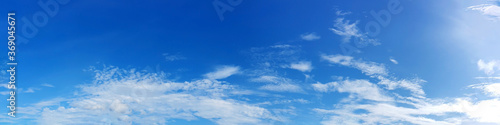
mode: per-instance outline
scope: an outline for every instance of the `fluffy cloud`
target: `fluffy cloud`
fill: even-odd
[[[479,70],[484,71],[485,74],[490,75],[492,75],[496,72],[494,71],[500,70],[500,61],[496,60],[491,61],[487,62],[483,61],[484,60],[479,60],[477,63],[477,65],[479,69]]]
[[[477,5],[468,7],[468,9],[473,10],[479,11],[484,15],[488,16],[496,20],[500,21],[500,7],[496,5],[488,4],[480,4],[482,5]]]
[[[311,62],[307,61],[302,61],[298,62],[290,64],[290,67],[289,68],[298,70],[304,72],[310,72],[313,68],[311,64]]]
[[[480,84],[472,85],[468,86],[472,88],[477,88],[483,90],[485,93],[491,95],[489,96],[500,97],[500,83],[482,83]]]
[[[315,34],[317,33],[305,33],[307,34],[302,34],[301,37],[303,40],[309,41],[316,40],[322,38],[319,36]]]
[[[239,73],[240,68],[237,66],[221,66],[217,68],[216,71],[205,74],[204,76],[209,79],[223,79],[235,74]]]

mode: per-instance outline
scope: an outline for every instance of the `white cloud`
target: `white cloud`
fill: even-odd
[[[55,87],[51,84],[43,83],[45,84],[41,84],[41,86],[50,87]]]
[[[23,92],[26,93],[34,93],[34,91],[35,93],[34,88],[28,88],[28,89]]]
[[[167,81],[161,74],[151,73],[140,73],[133,70],[124,70],[116,68],[107,68],[101,71],[96,71],[96,79],[94,83],[80,86],[81,90],[77,97],[68,101],[69,106],[59,106],[55,109],[47,107],[40,112],[41,116],[37,118],[40,124],[146,124],[167,124],[172,119],[196,120],[200,118],[207,119],[221,125],[244,124],[265,124],[271,121],[282,121],[283,119],[278,118],[269,110],[240,101],[228,98],[227,91],[233,90],[233,86],[225,84],[219,81],[211,79],[205,79],[180,83]]]
[[[24,93],[34,93],[36,89],[37,90],[40,90],[40,88],[36,88],[30,87],[26,89],[24,88],[19,88],[17,92]]]
[[[9,95],[11,91],[0,91],[0,95]]]
[[[315,34],[317,33],[305,33],[307,34],[302,34],[301,37],[303,40],[312,41],[312,40],[316,40],[322,38],[319,36]]]
[[[482,14],[492,18],[496,20],[500,21],[500,7],[496,5],[488,4],[480,4],[482,5],[477,5],[468,7],[468,9],[473,10],[480,11]]]
[[[271,76],[265,75],[263,76],[259,76],[261,77],[251,79],[251,81],[256,82],[263,82],[278,83],[283,81],[287,81],[286,79],[275,76]]]
[[[484,100],[474,103],[473,103],[466,99],[461,99],[459,98],[454,101],[446,103],[437,100],[423,99],[417,99],[409,97],[404,98],[400,97],[396,102],[382,102],[362,103],[350,101],[345,103],[337,104],[336,109],[330,110],[316,108],[314,111],[323,114],[335,114],[321,122],[326,125],[333,124],[399,124],[407,123],[425,125],[430,124],[449,125],[460,124],[466,122],[475,122],[476,124],[493,123],[500,123],[499,119],[500,115],[497,111],[500,110],[500,102],[498,99]],[[394,105],[398,103],[405,103],[411,105],[410,107],[404,106],[406,107]],[[427,116],[434,116],[443,117],[441,120]],[[453,115],[450,113],[459,113],[464,115]]]
[[[500,81],[500,77],[475,77],[475,79],[499,79]]]
[[[302,61],[298,62],[290,64],[290,68],[293,69],[294,69],[304,72],[310,72],[313,68],[310,61]]]
[[[447,125],[451,125],[455,124],[450,122],[444,121],[439,121],[421,116],[424,115],[435,114],[431,112],[421,111],[425,109],[416,109],[400,107],[395,106],[391,104],[385,103],[378,103],[376,104],[361,104],[341,105],[339,109],[333,110],[315,109],[318,113],[336,114],[325,120],[320,123],[325,125],[336,124],[348,124],[352,125],[371,124],[400,124],[407,123],[425,125],[432,124]],[[366,111],[362,113],[355,113],[355,111]],[[436,109],[435,112],[440,112],[440,109]]]
[[[360,64],[367,65],[371,64],[380,65],[376,63],[356,60],[349,56],[333,55],[329,56],[323,55],[323,59],[327,60],[332,63],[356,68],[375,79],[380,80],[377,84],[386,86],[383,90],[367,80],[344,80],[322,84],[320,83],[312,84],[314,90],[321,92],[327,92],[336,91],[349,93],[349,96],[336,104],[332,110],[315,108],[314,111],[329,116],[320,123],[327,125],[332,124],[406,124],[431,124],[450,125],[468,123],[480,124],[491,123],[500,124],[500,111],[500,101],[496,98],[473,101],[467,98],[456,98],[451,101],[446,101],[447,99],[430,99],[425,97],[425,94],[420,85],[426,81],[418,78],[410,79],[398,79],[391,76],[366,73]],[[472,88],[479,88],[494,97],[500,97],[500,83],[484,83],[486,84],[473,85]],[[397,88],[403,88],[410,91],[412,95],[407,97],[399,95],[400,92],[393,92],[391,97],[379,93],[386,93]],[[479,60],[478,65],[481,70],[485,70],[487,74],[491,69],[495,69],[496,63],[486,63]],[[353,96],[374,101],[368,102],[356,98],[352,98]],[[494,79],[497,77],[476,77],[481,78]],[[381,96],[390,98],[390,100],[385,100]]]
[[[0,86],[6,89],[10,89],[8,87],[9,84],[5,83],[6,84],[0,84]]]
[[[359,60],[353,60],[353,57],[349,56],[337,55],[321,55],[322,59],[329,61],[331,63],[338,64],[346,66],[353,67],[360,70],[364,73],[368,75],[387,75],[387,71],[384,65],[372,62],[367,62]]]
[[[392,58],[389,59],[392,63],[397,64],[398,64],[398,61]]]
[[[273,104],[284,104],[293,103],[297,103],[304,104],[311,103],[310,101],[300,98],[299,99],[295,99],[281,100],[277,100],[273,101]]]
[[[348,11],[344,11],[338,10],[336,11],[336,15],[341,16],[348,15],[352,13]]]
[[[342,93],[347,92],[345,93],[350,93],[362,99],[365,99],[377,101],[390,101],[394,100],[392,98],[387,96],[382,93],[383,92],[377,85],[370,82],[366,80],[343,80],[345,81],[336,82],[332,82],[324,84],[319,83],[313,84],[312,85],[315,91],[324,92],[336,91]]]
[[[477,65],[479,69],[479,70],[484,71],[485,74],[490,75],[492,75],[496,72],[494,71],[500,70],[500,61],[496,60],[490,61],[491,62],[486,62],[482,60],[479,60],[477,63]]]
[[[343,42],[351,42],[351,38],[353,38],[355,39],[355,43],[357,47],[364,47],[371,44],[375,46],[380,44],[376,39],[372,39],[367,36],[366,33],[362,33],[357,26],[357,25],[359,21],[358,21],[351,23],[351,21],[347,20],[346,20],[343,18],[337,18],[335,21],[334,27],[329,29],[331,30],[336,34],[343,37]]]
[[[287,44],[276,44],[278,45],[274,45],[267,47],[254,47],[250,49],[251,50],[244,52],[249,54],[255,63],[260,63],[265,64],[266,67],[271,68],[276,68],[275,66],[287,65],[291,62],[297,61],[299,56],[300,58],[299,52],[301,52],[301,47]]]
[[[352,37],[358,37],[362,36],[362,35],[356,25],[357,25],[358,21],[352,23],[351,24],[349,20],[344,21],[344,18],[339,18],[335,20],[334,28],[329,28],[336,34],[342,36],[344,36],[347,41]]]
[[[313,89],[316,91],[320,92],[324,92],[324,93],[328,92],[334,87],[333,83],[331,83],[323,84],[318,82],[314,84],[312,84]]]
[[[171,61],[180,60],[187,59],[185,57],[179,54],[175,54],[163,53],[162,55],[165,57],[166,61]]]
[[[300,92],[304,92],[304,90],[299,86],[295,84],[294,83],[291,79],[281,77],[264,75],[265,76],[259,76],[261,77],[251,79],[252,82],[257,82],[270,83],[263,86],[259,87],[259,89],[263,90],[281,92],[296,92],[296,93]]]
[[[479,101],[478,103],[474,104],[470,102],[464,100],[461,104],[462,108],[461,112],[463,112],[469,116],[469,117],[474,119],[480,122],[493,123],[500,124],[500,112],[497,111],[500,111],[500,100],[496,99],[491,99],[493,100],[487,100]]]
[[[493,84],[485,85],[484,88],[485,91],[488,92],[494,96],[499,96],[500,98],[500,83],[495,83]]]
[[[216,71],[205,74],[204,76],[209,79],[223,79],[235,74],[239,73],[240,68],[237,66],[221,66],[217,68]]]
[[[289,48],[294,47],[291,45],[285,44],[281,44],[277,45],[269,46],[272,48],[286,48],[284,49]]]
[[[43,107],[54,106],[59,106],[61,102],[66,101],[68,101],[62,98],[54,98],[44,101],[38,102],[26,107],[17,107],[19,108],[18,113],[26,115],[34,118],[39,117],[33,115],[37,115],[41,113]]]
[[[483,91],[491,96],[498,97],[500,97],[500,83],[483,83],[475,85],[471,85],[468,87],[482,89]]]
[[[427,81],[417,78],[411,79],[393,80],[383,77],[379,76],[378,79],[380,80],[377,84],[386,85],[388,90],[393,90],[397,88],[403,88],[411,91],[414,96],[420,96],[425,95],[425,93],[422,89],[421,84],[426,82]]]
[[[396,80],[390,76],[388,76],[389,72],[388,71],[383,64],[378,63],[359,60],[355,60],[354,58],[350,56],[336,55],[321,55],[322,59],[329,61],[330,63],[343,65],[344,66],[352,67],[357,69],[369,76],[377,78],[377,79],[381,81],[377,84],[386,85],[388,90],[393,90],[397,88],[403,88],[409,90],[416,96],[421,96],[425,94],[421,86],[422,82],[423,83],[427,81],[417,78],[416,78],[409,80],[404,79],[398,80]]]

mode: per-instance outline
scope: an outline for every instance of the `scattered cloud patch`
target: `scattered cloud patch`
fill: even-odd
[[[23,92],[26,93],[34,93],[35,91],[35,89],[33,88],[28,88],[28,89]]]
[[[342,16],[351,14],[353,12],[345,11],[337,10],[335,14],[339,16]]]
[[[310,72],[313,68],[310,61],[301,61],[299,62],[298,62],[290,64],[289,68],[298,70],[302,72]]]
[[[66,106],[56,106],[56,108],[43,108],[37,120],[40,124],[148,124],[166,124],[173,119],[194,120],[202,118],[207,119],[221,125],[240,124],[269,124],[270,121],[283,121],[270,110],[240,101],[228,98],[228,91],[234,89],[232,85],[224,84],[223,82],[212,79],[205,79],[188,82],[171,82],[165,79],[161,74],[153,73],[141,73],[134,70],[127,70],[115,68],[107,68],[105,69],[96,71],[96,78],[93,83],[80,86],[81,91],[76,98],[66,101],[70,105]],[[232,68],[223,68],[217,71],[224,71]],[[226,77],[229,75],[222,75],[216,78]],[[236,71],[233,66],[231,71]]]
[[[304,92],[304,91],[301,87],[297,85],[290,79],[281,77],[264,75],[265,76],[259,76],[261,77],[251,79],[252,82],[255,82],[270,83],[263,86],[259,87],[259,89],[263,90],[281,92],[296,92],[294,93]]]
[[[216,71],[205,74],[204,76],[209,79],[223,79],[235,74],[239,73],[240,68],[237,66],[219,66],[216,70]]]
[[[55,87],[51,84],[49,84],[45,83],[40,85],[46,87],[52,87],[50,88]]]
[[[347,92],[345,93],[350,93],[357,97],[361,99],[364,99],[378,101],[390,101],[394,100],[392,98],[387,96],[382,93],[383,92],[377,85],[370,82],[366,80],[345,80],[343,81],[326,83],[326,84],[317,83],[312,85],[315,91],[324,92],[336,91],[342,93]]]
[[[292,62],[298,61],[300,56],[301,48],[301,46],[298,46],[286,44],[276,44],[278,45],[274,45],[266,47],[254,47],[249,50],[250,51],[246,51],[250,56],[250,58],[256,62],[253,63],[259,63],[264,64],[268,68],[276,68],[276,66],[287,65]]]
[[[368,37],[366,33],[362,33],[357,26],[357,25],[359,22],[360,21],[351,22],[350,20],[346,20],[343,18],[337,18],[335,21],[334,27],[329,29],[331,30],[336,34],[343,37],[343,41],[344,43],[348,43],[351,42],[351,39],[354,39],[354,44],[358,47],[365,47],[369,45],[373,45],[376,46],[381,44],[375,39],[372,39]]]
[[[495,72],[496,71],[500,70],[500,62],[499,60],[495,60],[487,62],[483,61],[484,60],[479,60],[477,63],[478,68],[486,74],[489,75],[493,75]]]
[[[355,68],[363,72],[365,75],[376,78],[381,81],[377,84],[386,85],[389,90],[393,90],[397,88],[403,88],[409,90],[414,94],[420,96],[425,94],[421,86],[422,82],[423,83],[427,81],[417,78],[411,79],[410,80],[404,79],[398,80],[389,76],[388,77],[389,72],[383,64],[372,62],[360,60],[356,60],[352,57],[350,56],[338,55],[321,55],[322,60],[326,60],[331,63]]]
[[[387,71],[384,65],[372,62],[367,62],[359,60],[353,60],[353,57],[349,56],[339,55],[321,55],[321,58],[331,63],[338,64],[345,66],[353,67],[360,70],[364,73],[368,75],[387,75]]]
[[[500,97],[500,83],[482,83],[480,84],[472,85],[468,86],[472,88],[477,88],[483,90],[483,91],[491,96],[496,97]]]
[[[163,55],[166,61],[170,61],[183,60],[187,58],[179,54],[174,54],[164,53],[161,55]]]
[[[350,37],[360,37],[364,34],[360,33],[360,32],[357,26],[357,25],[359,21],[354,22],[352,23],[348,20],[344,20],[344,18],[339,18],[335,20],[334,28],[330,28],[330,30],[331,30],[336,34],[344,37],[344,42],[350,42],[348,41],[352,38]]]
[[[310,41],[317,40],[321,38],[320,36],[316,35],[316,33],[312,32],[314,33],[310,33],[302,34],[301,37],[303,40]]]
[[[490,17],[495,20],[500,21],[500,7],[496,5],[488,4],[480,4],[482,5],[477,5],[468,7],[469,10],[473,10],[481,12],[484,15]]]
[[[388,59],[393,63],[396,64],[398,64],[398,61],[393,58]]]
[[[418,78],[408,79],[395,80],[390,78],[387,78],[379,76],[377,79],[381,80],[377,83],[379,84],[388,86],[386,88],[389,90],[393,90],[397,88],[403,88],[409,90],[416,96],[426,95],[422,88],[421,84],[422,84],[428,81]]]

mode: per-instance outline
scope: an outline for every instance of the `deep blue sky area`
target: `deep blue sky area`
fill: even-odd
[[[1,15],[7,16],[7,12],[16,12],[16,59],[19,64],[16,73],[17,113],[15,118],[8,115],[0,115],[0,124],[219,124],[223,125],[244,124],[476,124],[500,124],[498,109],[500,93],[499,75],[500,65],[499,45],[500,9],[498,0],[459,1],[409,0],[384,0],[380,1],[360,0],[311,0],[274,1],[226,0],[139,1],[57,0],[20,0],[16,1],[5,1],[0,5]],[[9,98],[7,65],[3,63],[0,93],[2,97]],[[7,54],[1,54],[1,62],[7,62]],[[371,34],[373,23],[378,31],[375,35]],[[46,11],[45,3],[50,3],[49,10],[57,10],[52,12]],[[349,53],[343,50],[346,46],[355,52]],[[2,21],[0,26],[9,27],[8,22]],[[394,8],[402,9],[397,13],[392,12]],[[4,34],[0,37],[6,38],[9,34]],[[4,53],[8,52],[5,43]],[[9,104],[4,100],[2,104]]]

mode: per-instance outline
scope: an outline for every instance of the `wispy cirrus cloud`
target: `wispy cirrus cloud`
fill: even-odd
[[[290,79],[276,76],[262,75],[264,76],[259,76],[261,77],[251,79],[252,82],[254,82],[269,83],[260,87],[258,88],[262,90],[281,92],[296,92],[294,93],[304,92],[304,90],[292,80]]]
[[[218,67],[217,67],[216,71],[205,74],[204,76],[209,79],[223,79],[235,74],[239,73],[240,67],[236,66],[220,66]]]
[[[361,99],[373,100],[378,101],[390,101],[394,100],[390,97],[381,92],[383,92],[377,85],[370,82],[366,80],[343,80],[345,81],[332,82],[324,84],[319,83],[313,84],[312,85],[315,90],[321,92],[327,92],[336,91],[342,93],[350,93],[357,97]]]
[[[49,87],[53,88],[54,86],[52,84],[44,83],[45,84],[40,84],[42,85],[40,86]]]
[[[393,58],[388,59],[393,63],[395,64],[399,64],[399,62]]]
[[[480,89],[482,90],[487,94],[491,96],[498,97],[500,97],[500,83],[481,83],[479,84],[471,85],[468,87]]]
[[[175,54],[165,53],[161,54],[163,55],[166,61],[170,61],[183,60],[187,58],[179,54]]]
[[[427,81],[418,78],[408,79],[401,79],[399,80],[390,76],[388,76],[389,73],[385,65],[378,63],[360,60],[356,60],[352,57],[350,56],[338,55],[321,55],[322,59],[334,64],[338,64],[341,65],[355,68],[359,70],[365,74],[371,77],[377,78],[379,80],[378,84],[385,85],[387,89],[392,90],[399,88],[407,89],[408,90],[412,91],[413,94],[418,95],[423,95],[425,94],[420,84],[421,84]]]
[[[353,67],[360,70],[364,73],[368,75],[387,75],[387,71],[384,65],[372,62],[366,62],[359,60],[354,60],[353,57],[349,56],[339,55],[321,55],[321,58],[331,63],[338,64],[345,66]]]
[[[335,21],[334,27],[329,29],[331,30],[336,34],[344,38],[342,42],[347,43],[351,42],[351,39],[353,39],[354,43],[359,47],[364,47],[369,45],[373,45],[376,46],[381,44],[375,39],[369,38],[366,33],[364,33],[361,31],[359,29],[357,25],[358,25],[359,21],[355,21],[353,22],[349,20],[345,20],[344,18],[337,18]]]
[[[352,13],[352,12],[347,11],[337,10],[335,13],[336,15],[341,16],[348,15]]]
[[[489,17],[493,19],[493,20],[500,21],[500,7],[496,5],[490,4],[479,4],[481,5],[476,5],[468,7],[469,10],[473,10],[481,12],[481,14],[482,14]]]

